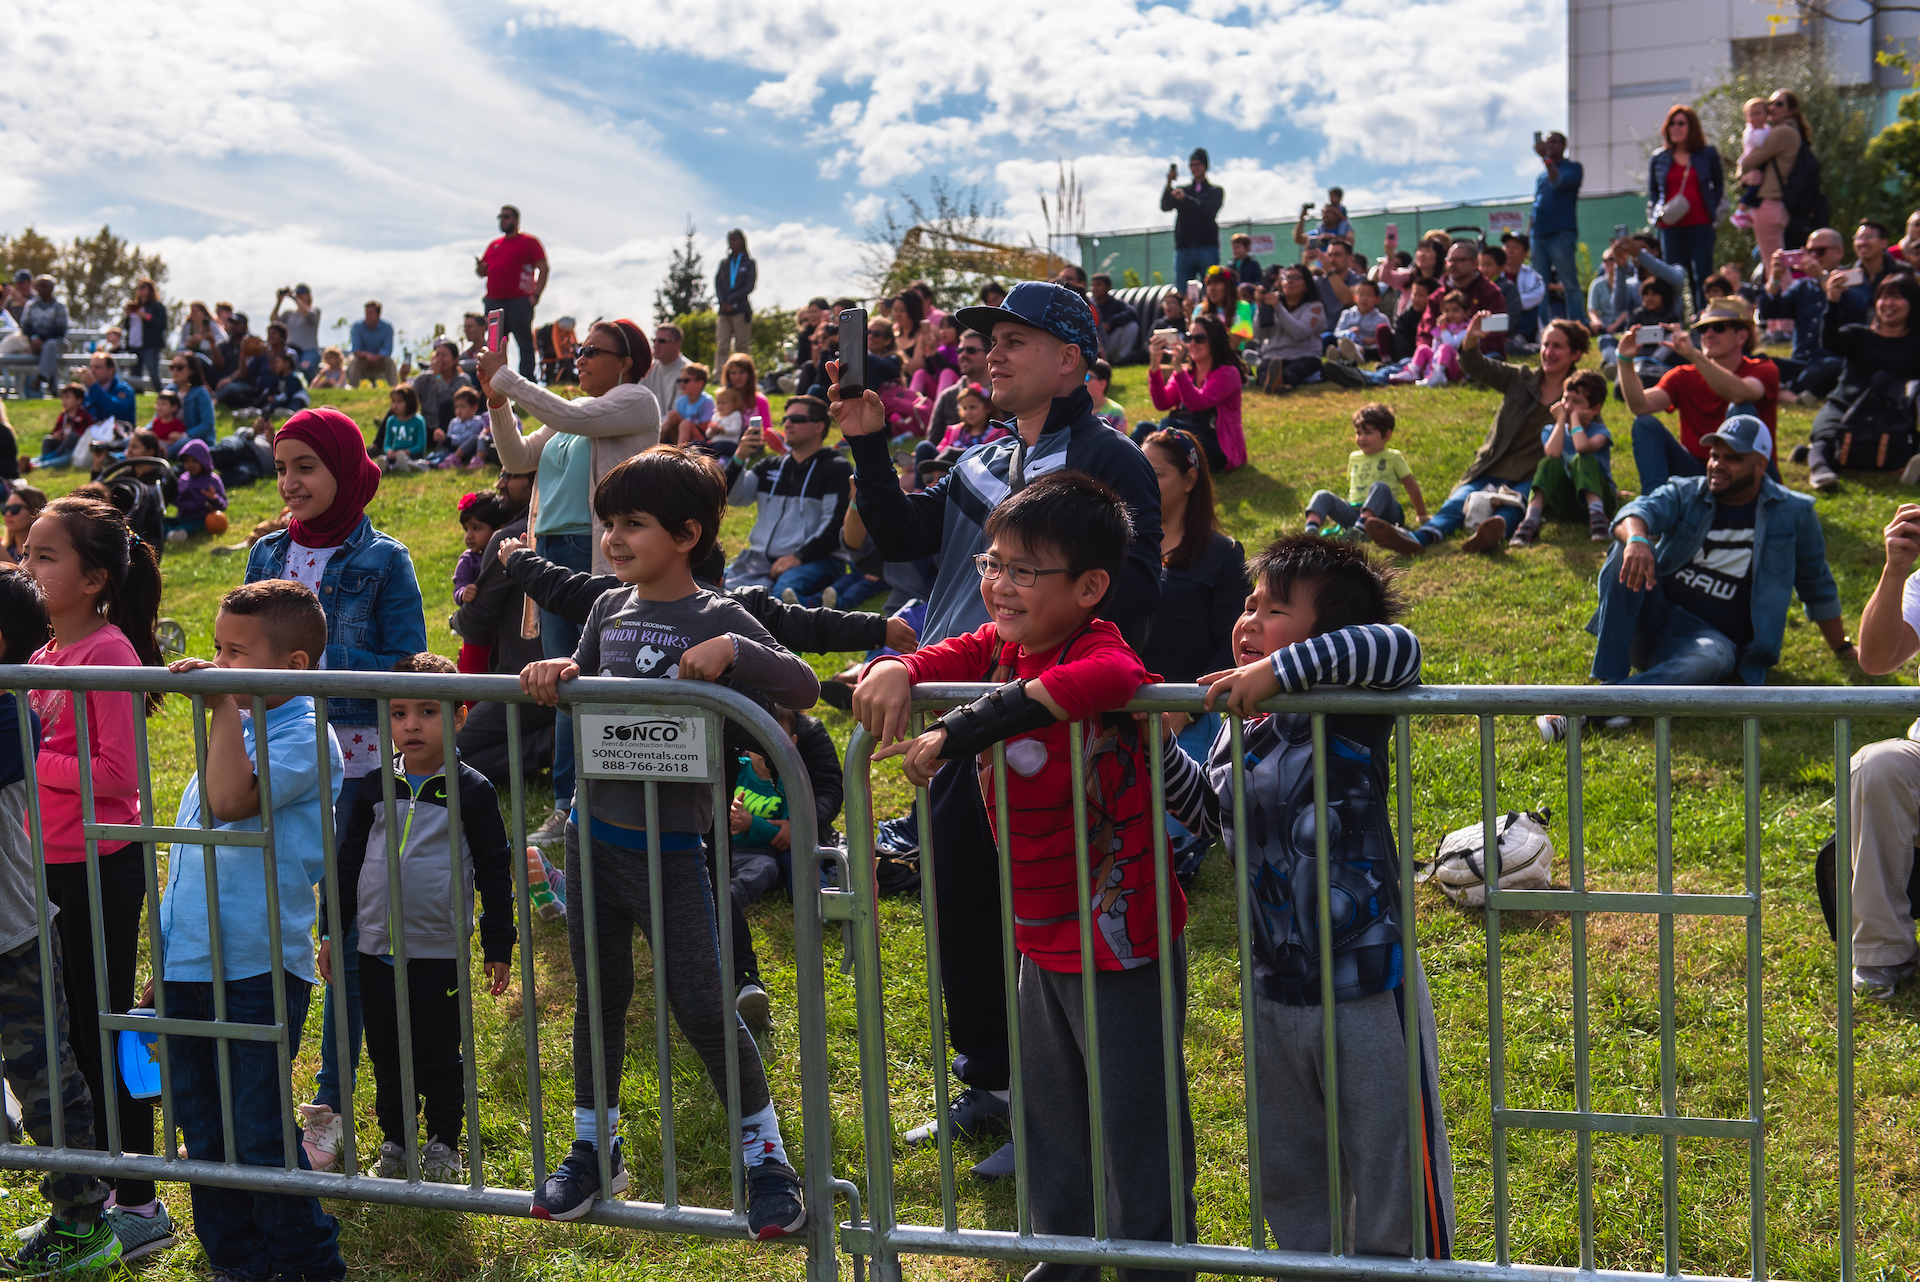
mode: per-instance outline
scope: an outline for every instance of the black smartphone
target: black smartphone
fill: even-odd
[[[1619,241],[1626,240],[1630,233],[1629,225],[1625,223],[1614,224],[1614,240]]]
[[[1533,144],[1537,149],[1543,144],[1543,135],[1541,131],[1534,131],[1533,136]]]
[[[839,318],[839,375],[837,380],[841,400],[860,398],[866,389],[866,334],[868,317],[865,308],[852,308],[841,311]]]

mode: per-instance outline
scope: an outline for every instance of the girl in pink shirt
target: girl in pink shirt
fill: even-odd
[[[128,692],[33,690],[28,697],[42,729],[35,765],[47,886],[61,943],[72,1047],[99,1111],[109,1097],[117,1100],[122,1146],[128,1153],[153,1154],[154,1110],[127,1093],[93,1014],[98,1008],[81,797],[81,768],[76,701],[83,697],[88,735],[86,748],[96,823],[135,824],[141,821],[135,741],[136,696]],[[156,551],[136,537],[117,508],[98,499],[70,496],[49,503],[27,535],[22,565],[34,579],[51,622],[53,638],[33,654],[31,663],[52,666],[161,666],[155,629],[162,583]],[[116,1013],[134,1008],[141,912],[146,905],[145,848],[141,844],[102,840],[96,845],[108,1003]],[[152,1182],[118,1179],[113,1205],[122,1213],[152,1217],[160,1212]],[[160,704],[160,694],[149,694],[137,714],[148,715]],[[94,1143],[106,1148],[106,1123],[96,1121]]]

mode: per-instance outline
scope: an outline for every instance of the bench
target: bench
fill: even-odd
[[[70,328],[66,336],[67,348],[60,358],[61,382],[74,378],[84,382],[91,353],[80,349],[103,338],[105,331]],[[18,398],[23,395],[26,383],[37,374],[39,358],[31,353],[0,355],[0,397]],[[147,386],[144,377],[136,382],[129,375],[137,363],[136,354],[125,351],[114,351],[111,355],[122,377],[128,377],[138,391],[152,392],[158,389]]]

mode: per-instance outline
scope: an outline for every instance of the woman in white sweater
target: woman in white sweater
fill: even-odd
[[[609,575],[611,568],[600,549],[590,498],[600,478],[616,464],[658,443],[661,414],[657,399],[641,382],[653,361],[646,336],[629,320],[595,323],[574,356],[582,397],[570,400],[534,385],[506,366],[504,351],[483,351],[476,371],[489,404],[494,444],[506,471],[536,474],[534,506],[529,523],[540,556],[569,568]],[[556,727],[555,812],[532,836],[535,841],[559,838],[573,797],[574,755],[570,720],[563,713]],[[547,658],[569,657],[577,650],[580,628],[561,616],[539,611],[542,648]],[[523,435],[514,408],[544,424],[530,435]]]

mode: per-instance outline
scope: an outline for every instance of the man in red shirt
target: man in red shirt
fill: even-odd
[[[484,303],[486,311],[503,311],[502,342],[509,334],[519,341],[519,374],[530,381],[535,378],[537,356],[532,325],[535,310],[548,283],[549,267],[544,248],[536,238],[520,233],[520,211],[513,205],[503,205],[497,219],[502,235],[488,245],[482,255],[476,257],[476,275],[487,279]]]
[[[1643,388],[1632,358],[1638,352],[1637,331],[1625,330],[1620,341],[1619,388],[1628,409],[1636,415],[1632,428],[1632,447],[1643,493],[1650,493],[1672,478],[1705,476],[1709,448],[1704,439],[1733,414],[1753,414],[1775,435],[1781,374],[1772,361],[1752,354],[1758,343],[1758,329],[1744,300],[1721,298],[1703,310],[1691,325],[1698,347],[1685,330],[1668,326],[1668,341],[1676,355],[1689,363],[1669,370],[1654,388]],[[1676,439],[1656,415],[1678,410],[1680,438]],[[1770,453],[1767,474],[1778,482],[1777,455]]]

